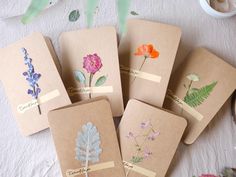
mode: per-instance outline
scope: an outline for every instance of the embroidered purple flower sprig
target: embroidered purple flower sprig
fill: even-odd
[[[156,139],[160,134],[160,132],[156,130],[155,129],[152,124],[150,120],[146,121],[141,122],[140,126],[141,130],[138,134],[132,133],[134,132],[129,132],[127,136],[125,137],[134,142],[135,151],[130,160],[131,163],[133,164],[137,164],[149,159],[153,154],[150,150],[150,147],[147,146],[151,143],[147,143],[150,142],[155,141]],[[126,176],[128,176],[130,171],[130,169],[126,172]]]
[[[130,161],[134,164],[136,164],[141,162],[144,160],[149,158],[152,154],[152,153],[146,145],[147,145],[147,141],[155,141],[155,140],[160,134],[160,132],[156,130],[155,130],[150,120],[146,121],[141,122],[140,127],[142,131],[137,135],[130,131],[126,137],[129,139],[134,141],[134,145],[136,149],[135,155],[133,155],[131,160]]]
[[[23,76],[25,76],[28,83],[30,87],[27,91],[27,94],[31,95],[33,98],[37,100],[41,91],[41,90],[39,86],[38,82],[41,77],[41,74],[35,72],[35,71],[34,67],[32,63],[32,59],[30,58],[28,53],[26,49],[24,48],[21,49],[21,50],[24,56],[24,64],[27,65],[28,69],[26,72],[23,72]],[[41,109],[39,104],[38,106],[38,110],[40,115],[41,115]]]

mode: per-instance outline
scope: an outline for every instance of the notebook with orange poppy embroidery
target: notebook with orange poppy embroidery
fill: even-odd
[[[134,98],[145,102],[155,106],[162,107],[164,100],[170,76],[178,47],[180,40],[181,34],[181,30],[177,27],[165,24],[141,20],[133,19],[127,21],[127,31],[122,38],[120,44],[119,48],[120,64],[123,93],[125,102],[127,102],[130,98]]]
[[[220,58],[203,48],[198,48],[193,51],[185,60],[177,70],[173,74],[171,78],[166,97],[164,108],[168,109],[185,118],[188,122],[188,126],[184,135],[183,141],[187,144],[193,144],[196,140],[228,99],[235,90],[236,86],[236,80],[235,82],[236,73],[236,69],[232,66]]]
[[[119,137],[121,150],[122,154],[123,162],[126,172],[126,177],[164,177],[175,153],[187,124],[186,120],[181,117],[151,106],[136,100],[130,100],[126,108],[119,127]]]
[[[99,96],[107,96],[111,104],[113,116],[121,116],[123,112],[123,100],[121,84],[119,65],[117,43],[117,38],[115,29],[112,27],[101,27],[103,28],[87,29],[63,33],[60,37],[60,42],[62,61],[62,76],[69,95],[72,101],[75,102],[92,98]]]

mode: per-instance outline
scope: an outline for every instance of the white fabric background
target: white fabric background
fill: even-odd
[[[236,52],[235,48],[236,44],[236,17],[223,20],[217,20],[207,15],[201,8],[197,0],[133,0],[130,8],[140,14],[136,18],[142,18],[177,25],[181,27],[183,32],[182,39],[176,61],[176,67],[180,63],[189,51],[198,46],[206,47],[219,56],[223,58],[232,65],[236,66]],[[4,90],[1,84],[0,91],[0,177],[61,177],[60,171],[49,129],[27,138],[21,136],[11,112]],[[190,177],[204,173],[215,173],[219,174],[225,166],[230,167],[236,167],[236,127],[232,120],[230,113],[230,101],[229,99],[194,145],[188,146],[181,144],[173,161],[167,175],[169,177]],[[61,32],[78,29],[86,27],[84,9],[85,0],[61,0],[58,4],[48,9],[29,25],[21,25],[19,17],[2,21],[0,21],[0,47],[3,47],[35,31],[38,31],[51,38],[58,54],[60,55],[60,51],[58,47],[58,38]],[[117,13],[115,4],[115,0],[101,0],[99,6],[95,19],[94,26],[113,25],[117,26]],[[69,22],[68,17],[70,11],[77,8],[81,11],[81,18],[75,23]],[[9,7],[4,4],[4,0],[0,1],[1,12],[9,13]],[[133,15],[128,18],[133,18]]]

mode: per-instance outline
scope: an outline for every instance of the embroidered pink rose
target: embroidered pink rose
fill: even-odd
[[[98,70],[99,71],[103,66],[102,61],[100,57],[95,53],[96,54],[89,54],[84,57],[83,58],[83,69],[86,70],[89,75],[89,78],[87,78],[86,74],[82,71],[81,70],[77,70],[74,72],[75,76],[75,79],[81,84],[85,87],[97,87],[101,86],[105,83],[107,79],[107,75],[103,75],[96,79],[96,80],[95,84],[93,83],[94,77]],[[91,91],[87,94],[89,94],[89,98],[93,97],[92,96],[92,92]]]
[[[84,59],[83,66],[83,68],[87,70],[87,72],[91,74],[95,74],[96,72],[100,70],[103,65],[102,64],[101,59],[96,53],[92,55],[91,54],[86,56],[87,57],[82,58]]]

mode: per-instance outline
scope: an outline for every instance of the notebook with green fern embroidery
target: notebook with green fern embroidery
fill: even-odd
[[[184,138],[184,142],[187,144],[192,144],[198,137],[231,95],[234,91],[236,87],[236,82],[235,78],[236,74],[236,70],[235,68],[216,56],[205,49],[201,48],[198,48],[190,54],[173,74],[171,78],[168,90],[166,96],[164,107],[171,110],[180,115],[186,118],[188,122],[188,127],[185,133]]]

